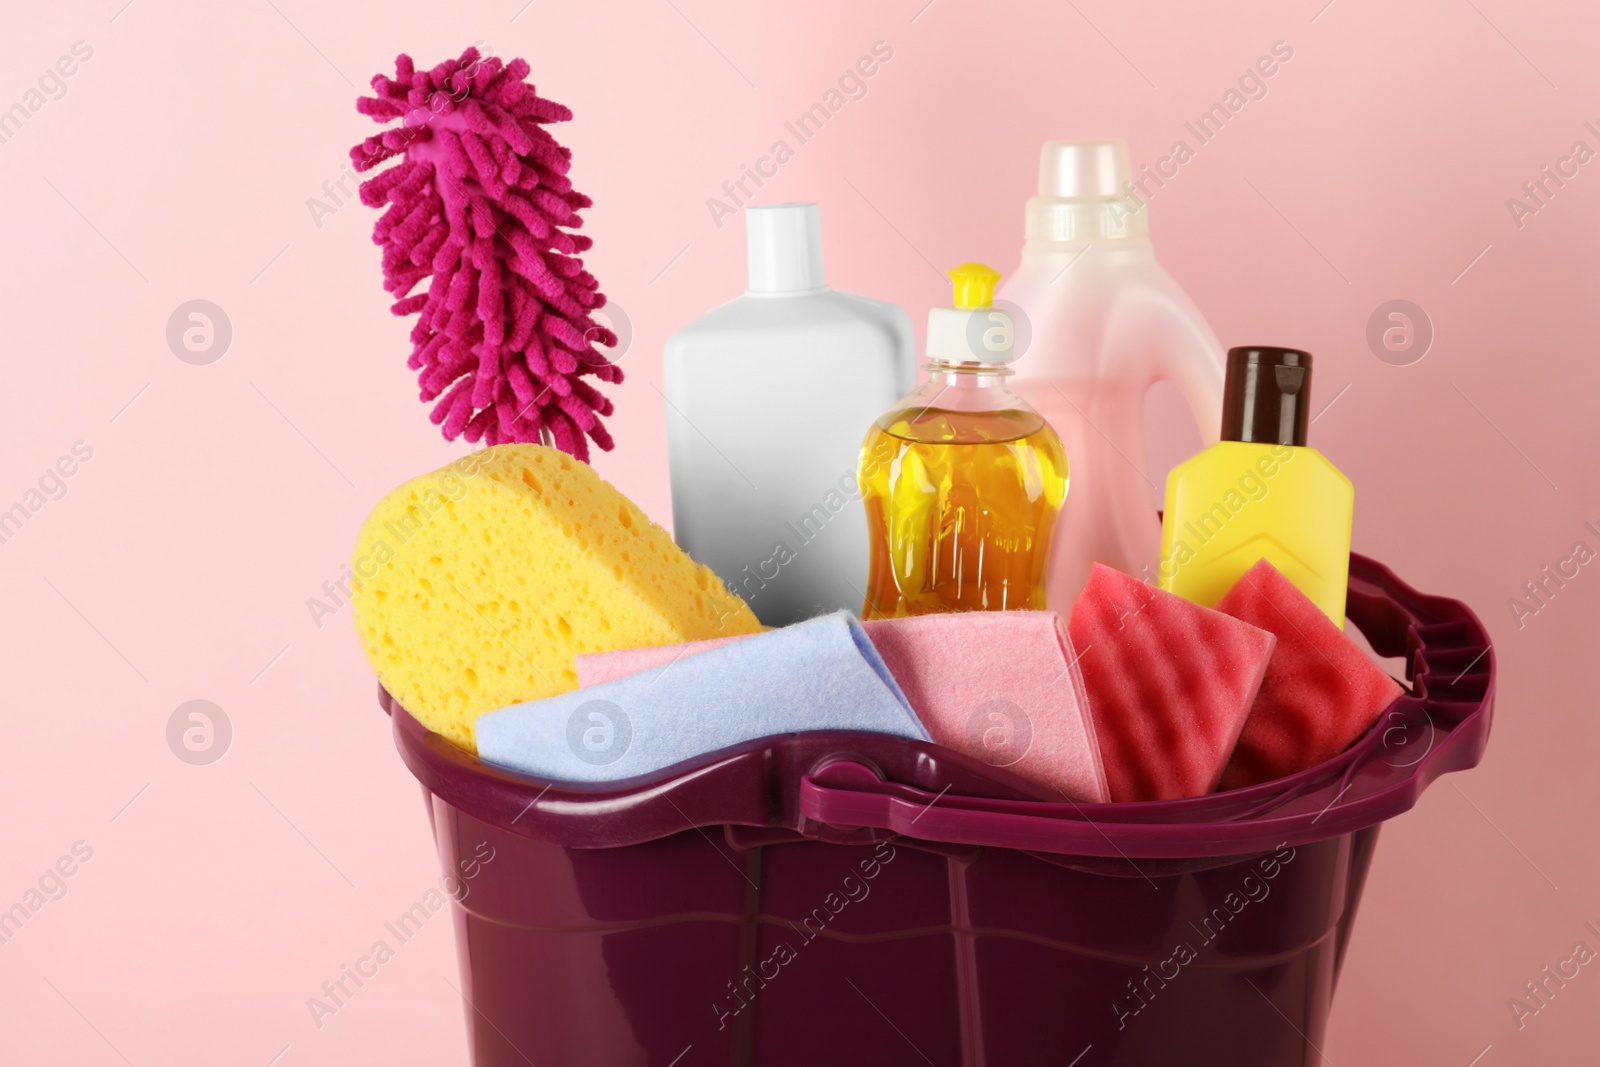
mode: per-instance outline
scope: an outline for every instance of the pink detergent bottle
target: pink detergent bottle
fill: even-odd
[[[1161,533],[1151,486],[1160,483],[1162,472],[1145,471],[1144,416],[1146,393],[1159,380],[1171,380],[1182,390],[1206,445],[1217,441],[1225,368],[1221,344],[1192,302],[1156,260],[1147,232],[1146,211],[1132,184],[1126,144],[1119,140],[1045,143],[1041,155],[1039,195],[1028,200],[1023,260],[997,294],[996,307],[1013,312],[1019,346],[1027,345],[1015,365],[1014,389],[1047,419],[1062,440],[1071,463],[1070,491],[1054,533],[1046,596],[1048,608],[1067,615],[1096,561],[1155,582]]]

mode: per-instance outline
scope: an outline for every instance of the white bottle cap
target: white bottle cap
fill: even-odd
[[[825,287],[820,238],[820,211],[815,203],[790,203],[746,207],[748,255],[748,292],[769,294],[819,291]]]
[[[1006,365],[1018,358],[1014,348],[1015,325],[1008,311],[990,306],[972,309],[935,307],[930,309],[926,337],[926,352],[929,359],[946,363],[980,363],[992,365]]]
[[[1131,169],[1126,144],[1120,140],[1070,142],[1060,141],[1047,142],[1042,148],[1039,175],[1039,196],[1049,198],[1104,198],[1122,195],[1122,182],[1128,178]]]
[[[1030,240],[1061,242],[1139,236],[1148,232],[1143,204],[1128,193],[1132,170],[1126,144],[1119,139],[1045,142],[1041,152],[1038,195],[1027,202],[1026,237]]]
[[[1004,366],[1017,357],[1014,347],[1015,325],[1009,313],[993,306],[995,284],[1001,276],[1000,272],[982,263],[967,262],[946,272],[953,284],[953,306],[930,309],[927,333],[927,354],[931,360],[947,363],[981,363]]]

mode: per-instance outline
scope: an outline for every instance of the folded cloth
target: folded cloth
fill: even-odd
[[[863,627],[914,710],[936,743],[1004,768],[1039,787],[1048,796],[1097,803],[1111,799],[1074,647],[1056,614],[1049,612],[1010,611],[951,613],[868,621]],[[728,644],[759,639],[731,637],[683,644],[579,655],[576,662],[580,685],[590,687],[675,662],[679,667]]]
[[[1089,707],[1073,648],[1058,616],[1045,610],[933,614],[867,622],[865,629],[936,743],[1009,771],[1041,788],[1047,797],[1097,803],[1111,800]]]
[[[558,782],[612,781],[642,775],[742,742],[786,733],[817,730],[865,730],[919,740],[931,740],[860,623],[844,611],[688,656],[659,658],[646,669],[571,692],[494,711],[479,717],[476,726],[479,757],[488,762]]]

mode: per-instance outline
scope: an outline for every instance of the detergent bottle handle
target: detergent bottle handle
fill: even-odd
[[[1218,339],[1196,307],[1174,283],[1166,294],[1165,311],[1157,325],[1159,336],[1152,352],[1153,380],[1168,380],[1178,387],[1192,413],[1204,444],[1214,444],[1219,440],[1226,364],[1224,351]]]

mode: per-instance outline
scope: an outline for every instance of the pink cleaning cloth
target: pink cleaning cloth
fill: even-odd
[[[587,688],[647,670],[664,667],[685,657],[709,651],[749,635],[738,635],[684,643],[593,653],[581,653],[574,656],[579,688]],[[864,624],[871,636],[870,624]]]
[[[1010,772],[1040,787],[1046,794],[1083,802],[1108,803],[1110,794],[1076,655],[1058,616],[1050,612],[1010,611],[953,613],[868,621],[863,626],[918,716],[936,743]],[[741,638],[731,637],[691,643],[580,655],[575,658],[580,686],[588,687],[704,652]]]

